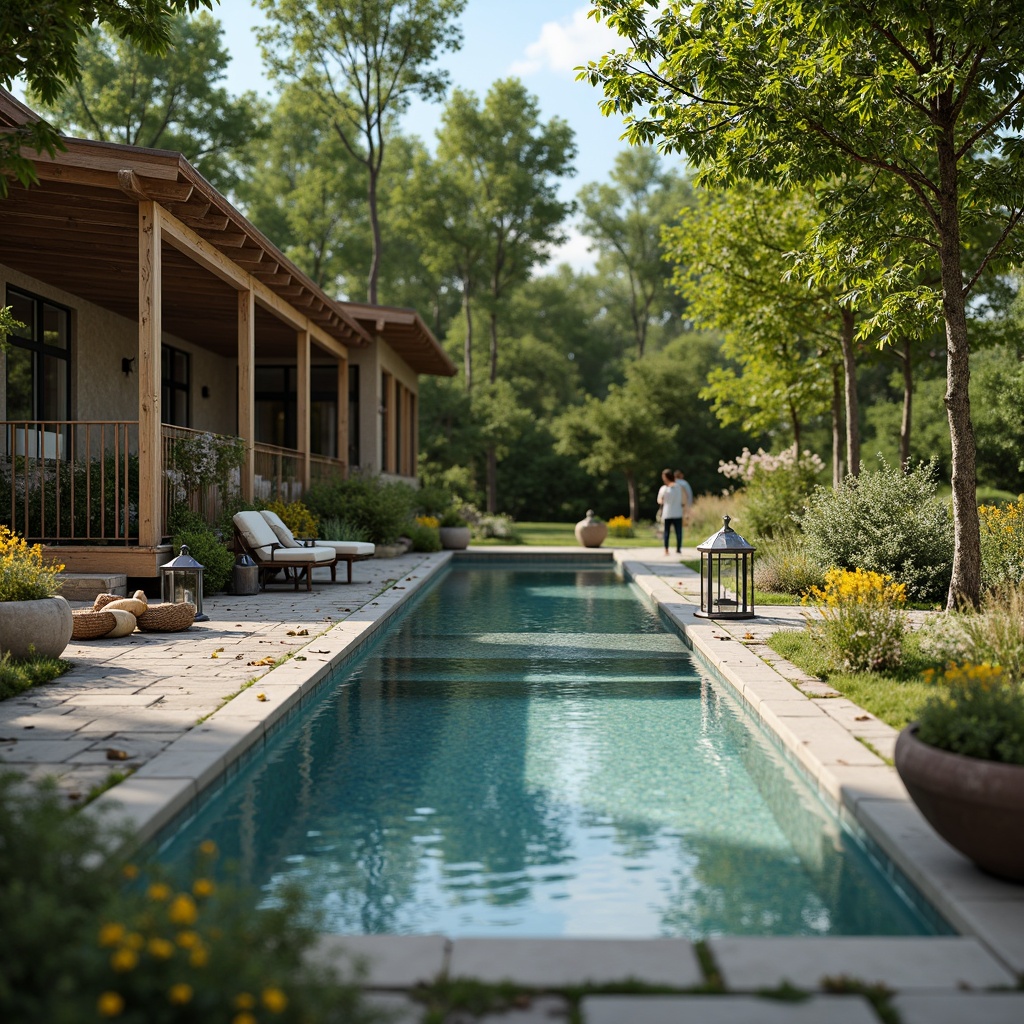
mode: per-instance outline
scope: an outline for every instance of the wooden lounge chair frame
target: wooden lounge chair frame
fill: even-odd
[[[288,547],[277,543],[271,545],[273,557],[269,560],[260,557],[250,545],[236,524],[234,528],[235,552],[248,554],[259,568],[260,587],[265,590],[268,583],[281,571],[285,572],[285,582],[294,582],[294,590],[298,590],[301,579],[305,576],[307,592],[312,590],[312,575],[310,570],[314,568],[331,568],[331,583],[336,583],[337,554],[332,562],[314,563],[287,557]],[[351,582],[351,563],[349,563],[349,582]]]

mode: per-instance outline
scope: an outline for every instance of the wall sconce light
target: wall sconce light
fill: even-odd
[[[210,398],[210,390],[208,386],[204,385],[201,388],[201,396],[204,398]]]
[[[123,357],[121,361],[121,371],[127,376],[134,372],[134,357]]]

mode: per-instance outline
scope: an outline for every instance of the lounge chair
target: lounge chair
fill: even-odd
[[[326,547],[334,550],[337,560],[347,562],[347,582],[352,583],[352,562],[372,558],[375,551],[375,544],[364,542],[318,540],[314,542],[317,547]],[[285,548],[303,548],[303,543],[296,538],[277,513],[264,509],[261,514],[273,531],[277,539]]]
[[[252,557],[260,570],[260,579],[262,588],[281,571],[285,571],[285,581],[293,581],[297,591],[301,580],[305,576],[307,590],[311,590],[312,577],[311,572],[314,567],[330,568],[332,582],[336,582],[336,569],[338,558],[333,548],[328,547],[299,545],[293,548],[282,544],[268,523],[259,512],[243,511],[232,516],[235,529],[236,548]]]

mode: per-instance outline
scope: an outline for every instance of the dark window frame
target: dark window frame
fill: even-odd
[[[33,365],[32,372],[33,410],[31,421],[70,421],[72,402],[72,331],[73,324],[72,309],[49,298],[15,285],[7,284],[5,305],[11,305],[10,298],[12,294],[33,304],[33,322],[25,326],[33,333],[30,339],[14,333],[7,336],[7,344],[32,353]],[[60,415],[40,414],[44,401],[45,374],[41,372],[40,361],[43,357],[59,359],[64,363],[65,406]],[[66,318],[66,346],[62,348],[46,344],[42,339],[43,328],[42,308],[44,304],[62,312]]]
[[[192,424],[192,404],[191,400],[192,364],[191,353],[168,344],[161,344],[161,418],[164,423],[190,428]],[[172,419],[176,403],[166,400],[177,392],[183,392],[185,397],[185,423],[179,423]],[[186,361],[186,378],[183,383],[176,378],[174,371],[177,356],[183,356]]]

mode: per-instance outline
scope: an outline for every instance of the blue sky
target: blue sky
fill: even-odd
[[[572,124],[578,146],[577,175],[562,187],[566,197],[573,197],[582,183],[607,179],[617,152],[626,146],[618,138],[623,129],[620,122],[602,116],[597,108],[601,93],[587,84],[575,81],[574,67],[615,48],[618,38],[604,24],[598,25],[585,16],[591,5],[584,0],[468,0],[463,18],[464,48],[444,59],[454,85],[473,91],[482,97],[496,79],[516,74],[538,99],[544,119],[558,115]],[[248,0],[222,0],[215,13],[224,26],[226,45],[233,57],[226,84],[232,93],[252,89],[266,96],[273,93],[272,83],[265,79],[252,28],[264,20]],[[442,106],[417,102],[406,117],[405,128],[432,146]],[[556,256],[580,268],[591,265],[585,242],[576,232]]]

